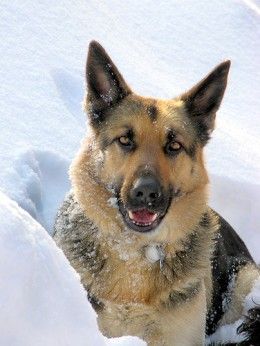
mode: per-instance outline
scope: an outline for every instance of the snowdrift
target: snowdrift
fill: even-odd
[[[145,345],[136,338],[121,338],[117,340],[109,340],[103,337],[98,330],[95,313],[87,299],[86,293],[80,283],[79,275],[72,268],[62,252],[43,228],[26,212],[2,193],[0,193],[0,234],[0,251],[1,255],[0,268],[1,283],[0,288],[0,304],[1,308],[0,321],[0,345],[18,346],[65,345],[90,346],[94,345],[101,346],[116,344],[125,346],[131,343],[137,345]]]

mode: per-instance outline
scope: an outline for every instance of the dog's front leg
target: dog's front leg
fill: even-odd
[[[205,341],[206,306],[206,296],[204,283],[198,293],[193,297],[185,302],[178,305],[166,311],[162,311],[159,318],[160,322],[158,323],[160,327],[145,338],[145,340],[149,346],[200,346],[204,345]]]

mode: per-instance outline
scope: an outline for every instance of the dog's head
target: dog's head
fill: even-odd
[[[226,61],[217,66],[211,73],[191,89],[175,99],[169,100],[160,100],[141,97],[133,93],[114,64],[105,51],[97,42],[91,42],[89,50],[86,73],[87,85],[86,108],[94,134],[95,144],[102,157],[99,161],[98,176],[100,183],[108,188],[112,187],[115,192],[120,211],[126,224],[130,229],[140,232],[148,232],[155,229],[163,220],[167,213],[172,213],[174,218],[174,206],[178,204],[181,199],[189,198],[188,208],[197,203],[196,199],[187,197],[207,184],[208,179],[203,160],[203,148],[207,142],[214,127],[215,114],[219,107],[226,87],[230,61]]]

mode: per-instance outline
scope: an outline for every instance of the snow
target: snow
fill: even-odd
[[[215,343],[223,343],[223,344],[231,342],[238,343],[244,340],[242,336],[237,334],[236,330],[241,324],[243,322],[242,319],[240,319],[238,320],[232,324],[224,325],[217,329],[217,330],[211,337],[206,340],[206,345],[211,345]]]
[[[242,318],[231,324],[225,325],[217,329],[217,331],[207,340],[208,344],[210,344],[216,342],[228,343],[229,342],[239,342],[243,341],[243,339],[242,335],[237,335],[236,331],[243,321],[243,319]],[[255,307],[256,305],[259,306],[260,302],[260,278],[255,281],[255,282],[250,293],[246,296],[244,303],[244,306],[243,315],[246,315],[248,310]]]
[[[160,266],[165,256],[163,251],[160,246],[161,245],[155,244],[154,244],[146,247],[145,251],[145,255],[149,262],[154,263],[158,261],[160,261]]]
[[[158,249],[156,245],[150,245],[152,246],[148,246],[145,250],[145,255],[148,260],[152,263],[156,262],[156,261],[160,260],[160,255]]]
[[[95,313],[87,299],[86,293],[81,285],[79,276],[70,265],[62,252],[55,244],[44,228],[16,203],[0,192],[0,230],[1,234],[0,241],[0,251],[1,255],[0,268],[1,285],[0,290],[0,306],[1,310],[0,319],[0,345],[38,346],[45,345],[54,346],[58,344],[71,346],[102,345],[130,345],[131,341],[138,345],[145,344],[135,338],[121,338],[117,340],[109,340],[102,336],[98,330]]]
[[[56,211],[70,185],[67,172],[70,163],[88,128],[81,106],[84,90],[84,69],[87,47],[90,40],[95,39],[103,44],[133,89],[140,94],[163,98],[177,95],[197,82],[218,63],[228,58],[232,60],[230,78],[223,104],[218,114],[216,129],[206,151],[206,157],[211,179],[211,205],[233,225],[246,243],[257,262],[260,262],[259,244],[260,240],[260,193],[259,176],[260,168],[259,71],[259,2],[252,0],[195,1],[187,0],[182,2],[175,0],[158,3],[150,0],[125,2],[114,0],[103,2],[93,0],[72,2],[68,0],[53,1],[13,0],[1,0],[0,20],[1,41],[0,50],[0,141],[0,187],[1,193],[0,228],[0,268],[1,274],[0,301],[5,313],[0,315],[1,323],[0,344],[16,345],[25,339],[24,345],[41,345],[43,339],[50,345],[65,342],[80,345],[88,340],[95,340],[102,345],[108,342],[98,333],[93,312],[86,300],[77,276],[50,237]],[[126,345],[131,344],[132,338],[109,341]]]
[[[84,345],[89,338],[89,330],[93,331],[93,340],[102,344],[102,339],[98,334],[94,314],[86,298],[86,294],[79,283],[79,278],[45,230],[26,212],[19,208],[17,204],[1,193],[0,198],[0,208],[1,230],[0,245],[1,259],[0,264],[1,286],[0,304],[1,308],[0,321],[0,340],[2,345],[55,345],[59,343],[63,345]]]

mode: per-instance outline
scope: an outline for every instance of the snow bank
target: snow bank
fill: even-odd
[[[55,217],[57,206],[61,204],[65,193],[70,189],[70,185],[67,172],[69,165],[69,161],[65,157],[54,151],[34,149],[31,148],[24,152],[18,154],[14,161],[13,170],[10,172],[9,179],[17,182],[9,187],[9,196],[13,199],[36,220],[41,223],[48,232],[51,233],[53,226],[53,221]]]
[[[96,316],[86,297],[86,293],[80,283],[78,274],[74,271],[61,251],[43,228],[14,202],[0,192],[0,252],[1,256],[0,267],[0,275],[1,279],[0,288],[0,344],[11,346],[37,346],[46,345],[51,346],[62,345],[66,346],[109,345],[145,345],[135,338],[121,338],[117,340],[108,340],[101,335],[96,324]]]
[[[102,344],[102,338],[98,335],[95,319],[95,315],[86,298],[86,294],[79,282],[79,277],[71,267],[60,250],[55,245],[44,229],[16,204],[0,193],[0,216],[1,224],[0,251],[1,255],[0,268],[1,285],[0,290],[1,309],[0,320],[0,344],[5,345],[76,345],[86,345],[86,341],[93,338],[93,342]]]

